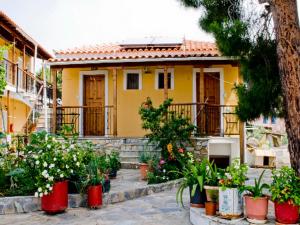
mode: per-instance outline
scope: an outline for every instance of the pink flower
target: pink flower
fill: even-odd
[[[162,158],[159,162],[160,166],[161,165],[165,164],[165,162]]]
[[[184,149],[183,148],[179,148],[178,151],[180,153],[184,153]]]

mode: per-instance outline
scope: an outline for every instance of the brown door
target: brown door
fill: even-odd
[[[209,135],[220,135],[221,130],[220,129],[220,106],[219,108],[220,102],[220,74],[218,73],[204,73],[204,100],[209,105],[206,107],[205,116],[206,120],[205,122],[206,130]]]
[[[83,127],[85,136],[101,136],[105,135],[105,85],[104,83],[105,79],[103,75],[92,75],[90,76],[84,76],[84,104],[85,108],[83,109],[84,113],[84,123]]]

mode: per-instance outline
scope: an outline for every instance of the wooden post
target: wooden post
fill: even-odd
[[[27,76],[25,70],[26,72],[26,45],[24,45],[23,48],[23,64],[22,66],[23,74],[21,87],[26,89],[27,80]],[[25,85],[22,84],[26,83],[25,84]]]
[[[245,142],[246,144],[245,140],[246,136],[245,135],[245,123],[239,120],[239,128],[240,144],[240,159],[241,163],[245,163]],[[241,83],[243,80],[241,73],[240,66],[239,64],[238,67],[238,81]]]
[[[10,131],[10,92],[11,91],[7,90],[7,104],[6,102],[7,106],[7,132],[9,135]]]
[[[241,163],[245,163],[245,123],[239,120],[239,128],[240,144],[240,161]]]
[[[167,100],[168,98],[168,70],[167,66],[164,66],[164,100]]]
[[[45,69],[45,62],[46,61],[42,60],[42,70],[43,86],[43,100],[44,116],[44,122],[45,130],[48,131],[48,114],[47,97],[47,83]]]
[[[53,104],[52,119],[53,119],[52,122],[53,133],[55,134],[56,132],[56,123],[57,107],[57,70],[51,70],[51,74],[53,79]]]
[[[117,136],[117,68],[113,68],[113,136]]]
[[[16,49],[15,44],[16,46],[16,39],[17,38],[13,37],[13,45],[12,60],[13,64],[12,73],[12,79],[11,81],[14,86],[16,83],[15,84],[16,80],[16,60],[15,62]]]
[[[204,82],[204,66],[200,66],[200,73],[199,86],[200,84],[199,90],[200,88],[199,93],[200,91],[199,95],[200,94],[199,98],[200,102],[205,102],[204,95],[205,97]]]

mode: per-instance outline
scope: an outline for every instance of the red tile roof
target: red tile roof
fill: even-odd
[[[112,44],[89,46],[85,46],[80,48],[76,48],[64,50],[55,51],[56,58],[50,59],[50,62],[72,62],[76,61],[109,60],[136,59],[166,58],[175,58],[198,57],[217,57],[221,56],[220,52],[219,52],[217,47],[214,43],[185,40],[182,44],[175,46],[152,46],[136,47],[132,46],[129,48],[125,46],[118,44]]]

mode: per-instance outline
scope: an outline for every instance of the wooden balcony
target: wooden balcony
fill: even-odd
[[[216,136],[235,135],[239,135],[239,126],[240,126],[238,118],[234,111],[236,106],[232,105],[219,105],[200,103],[179,103],[177,104],[172,104],[169,108],[170,113],[173,112],[189,119],[191,123],[195,124],[197,127],[197,131],[194,136]]]
[[[37,77],[32,73],[19,67],[18,65],[7,59],[4,59],[3,61],[6,72],[6,78],[7,84],[15,88],[16,92],[20,92],[32,94],[37,94],[42,86],[43,86],[43,80],[42,80]]]

